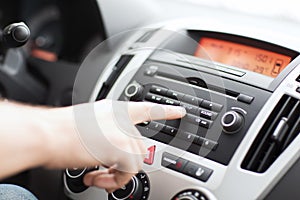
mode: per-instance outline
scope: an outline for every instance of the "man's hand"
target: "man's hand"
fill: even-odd
[[[96,103],[94,111],[98,113],[97,118],[101,132],[106,138],[109,144],[104,145],[104,148],[108,150],[104,152],[98,152],[99,157],[97,158],[105,165],[110,167],[105,170],[95,171],[86,175],[84,179],[85,184],[89,186],[95,186],[107,189],[108,193],[125,185],[135,173],[141,170],[144,158],[146,154],[146,148],[143,142],[143,138],[133,124],[143,123],[142,122],[154,120],[175,119],[185,116],[185,111],[182,107],[164,106],[156,104],[143,102],[131,102],[127,103],[123,102],[118,102],[105,100],[101,102]]]
[[[78,168],[100,166],[106,166],[106,170],[90,172],[84,179],[85,184],[89,186],[97,186],[112,191],[121,187],[127,183],[133,175],[141,169],[146,151],[142,137],[134,125],[145,121],[167,119],[175,119],[185,116],[185,111],[182,107],[164,106],[152,103],[140,102],[123,102],[106,100],[102,100],[94,103],[90,103],[67,107],[59,108],[51,108],[18,104],[13,102],[0,102],[1,113],[0,118],[0,158],[1,162],[0,179],[31,168],[42,166],[49,168],[61,169],[77,167]]]

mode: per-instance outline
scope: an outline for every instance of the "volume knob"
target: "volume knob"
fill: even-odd
[[[221,120],[221,123],[225,132],[230,134],[235,133],[241,129],[243,125],[244,121],[244,119],[242,115],[235,111],[227,111],[223,116]]]
[[[125,95],[130,99],[128,100],[134,101],[139,100],[140,96],[141,97],[143,90],[143,85],[142,87],[139,83],[135,82],[130,84],[126,87],[125,91]]]

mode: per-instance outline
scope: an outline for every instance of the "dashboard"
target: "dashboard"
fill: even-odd
[[[7,51],[5,57],[1,58],[0,79],[0,92],[2,97],[39,105],[64,106],[86,102],[94,102],[105,98],[124,101],[143,101],[184,107],[188,113],[182,120],[158,121],[150,121],[135,126],[145,138],[148,153],[141,171],[133,177],[127,185],[111,194],[98,188],[85,186],[82,181],[85,174],[100,167],[47,172],[41,170],[26,172],[6,182],[17,182],[35,192],[41,199],[142,200],[171,200],[284,199],[298,199],[300,192],[297,186],[300,179],[299,163],[300,125],[300,57],[299,23],[252,15],[206,6],[196,6],[190,2],[167,0],[162,1],[114,0],[84,0],[80,1],[60,0],[27,1],[13,0],[9,2],[0,1],[0,23],[2,27],[16,21],[24,21],[31,29],[31,38],[25,46],[19,49]],[[41,189],[39,185],[44,185],[45,189]],[[15,73],[10,73],[13,65],[13,69]]]
[[[117,37],[126,38],[116,50],[117,51],[107,62],[105,70],[98,76],[96,84],[90,86],[93,91],[86,96],[87,101],[94,101],[106,98],[125,101],[144,101],[185,107],[187,114],[182,120],[145,122],[136,126],[145,138],[149,153],[144,162],[143,170],[138,174],[124,187],[109,195],[105,191],[95,188],[88,188],[81,183],[85,173],[99,168],[67,169],[64,175],[65,192],[71,199],[168,199],[172,200],[237,199],[280,199],[284,196],[288,198],[297,198],[299,194],[294,186],[296,177],[288,180],[289,174],[295,175],[295,169],[298,164],[300,92],[299,46],[293,41],[282,38],[284,31],[277,35],[268,35],[278,26],[263,28],[260,32],[248,31],[255,28],[256,23],[238,26],[220,21],[207,21],[202,18],[188,18],[157,23],[140,29],[117,35]],[[99,45],[83,62],[82,69],[96,65],[95,58],[104,46]],[[79,78],[89,73],[83,70],[78,74]],[[81,87],[82,81],[76,86]]]

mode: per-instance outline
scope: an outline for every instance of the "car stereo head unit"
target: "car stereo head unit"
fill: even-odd
[[[263,40],[244,34],[231,32],[227,30],[223,32],[198,28],[193,21],[175,22],[166,26],[136,33],[124,44],[121,51],[112,58],[97,82],[92,95],[89,95],[91,101],[107,98],[124,101],[144,101],[184,107],[188,113],[181,120],[159,121],[151,121],[138,124],[137,128],[144,137],[148,149],[148,153],[143,170],[133,178],[127,186],[110,195],[99,189],[82,187],[82,176],[90,170],[84,169],[77,172],[78,176],[70,176],[70,169],[64,176],[66,193],[73,199],[87,198],[94,199],[183,199],[258,199],[266,197],[278,181],[295,160],[293,156],[298,152],[295,148],[300,127],[299,121],[300,97],[300,73],[298,53],[295,49],[281,46],[273,41]],[[249,185],[239,189],[239,184]]]

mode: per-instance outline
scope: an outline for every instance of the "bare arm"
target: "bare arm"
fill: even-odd
[[[3,178],[29,168],[43,165],[48,161],[46,156],[49,150],[47,144],[43,144],[47,141],[47,136],[44,132],[49,124],[45,123],[47,120],[47,109],[30,107],[13,103],[1,101],[0,104],[0,158],[1,162],[0,169],[0,178]]]
[[[169,106],[160,106],[150,103],[134,103],[114,102],[106,100],[90,104],[84,104],[72,107],[58,108],[48,108],[28,106],[7,102],[0,102],[0,158],[1,162],[0,169],[0,179],[7,177],[23,170],[39,166],[43,166],[47,168],[59,168],[78,167],[102,165],[113,167],[106,171],[90,173],[85,179],[86,184],[105,188],[111,191],[120,187],[127,182],[134,173],[141,168],[144,155],[146,150],[143,143],[142,138],[133,125],[145,121],[160,119],[174,119],[182,117],[185,113],[182,108]],[[94,116],[99,130],[91,127],[89,123]],[[91,143],[88,141],[90,137],[94,137],[94,133],[96,139]],[[89,111],[92,106],[94,112],[92,115]]]

